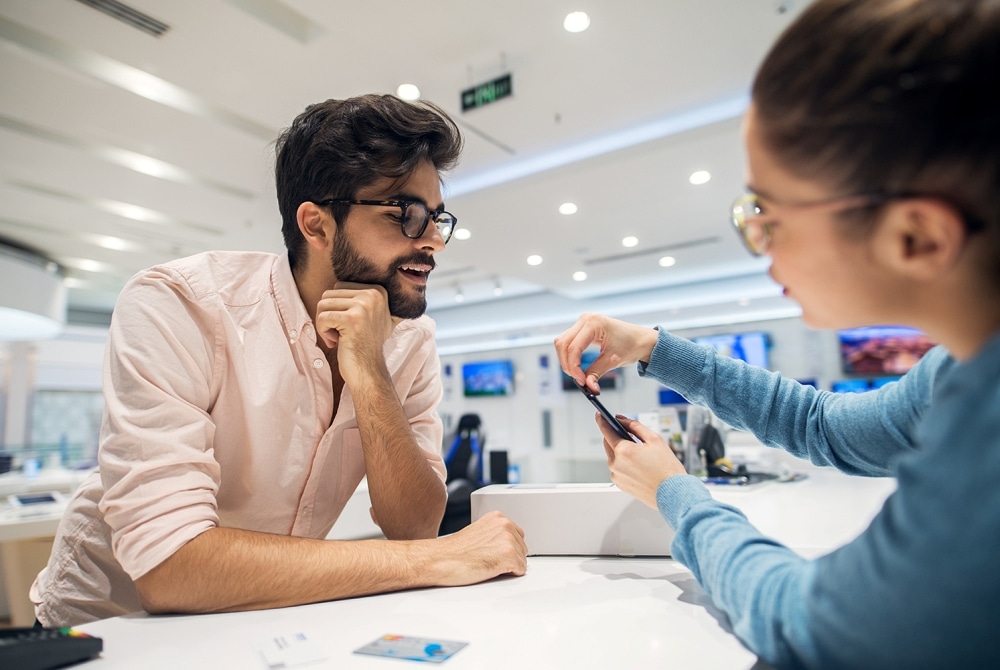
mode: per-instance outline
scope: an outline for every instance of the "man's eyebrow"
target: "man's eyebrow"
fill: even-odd
[[[757,187],[750,183],[746,183],[746,188],[748,192],[766,200],[772,200],[771,196],[765,191]]]

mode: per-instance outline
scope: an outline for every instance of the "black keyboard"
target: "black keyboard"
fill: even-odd
[[[103,647],[103,640],[69,628],[0,628],[0,668],[15,670],[47,670],[64,666],[93,658],[101,652]]]

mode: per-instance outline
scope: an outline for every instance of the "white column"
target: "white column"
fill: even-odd
[[[34,384],[35,350],[32,342],[8,342],[7,347],[5,378],[6,402],[3,443],[6,449],[25,445],[28,439],[29,403]]]

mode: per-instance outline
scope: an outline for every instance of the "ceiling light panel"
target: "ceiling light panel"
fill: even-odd
[[[572,33],[579,33],[588,29],[591,21],[589,16],[586,12],[580,11],[575,11],[568,14],[564,19],[563,26],[566,31]]]

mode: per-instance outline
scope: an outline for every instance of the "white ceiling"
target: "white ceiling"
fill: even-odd
[[[625,316],[664,314],[679,323],[716,323],[795,311],[763,274],[766,262],[749,258],[730,229],[725,212],[744,182],[739,120],[753,72],[774,38],[806,2],[771,0],[462,0],[335,2],[327,0],[129,0],[127,4],[171,26],[162,37],[153,37],[74,0],[0,0],[0,236],[35,249],[61,264],[69,280],[71,309],[109,311],[124,280],[139,269],[171,258],[216,248],[283,251],[272,177],[272,139],[310,102],[371,92],[390,92],[406,81],[454,115],[466,131],[466,150],[460,167],[446,177],[446,204],[473,236],[451,242],[430,279],[429,304],[442,340],[455,342],[492,332],[547,333],[584,310],[599,309]],[[461,114],[459,91],[507,72],[513,73],[513,97]],[[593,21],[588,31],[572,35],[561,27],[566,12],[586,10]],[[710,170],[713,179],[700,187],[687,183],[694,170]],[[578,204],[579,213],[565,217],[556,210],[566,200]],[[668,253],[678,260],[672,268],[659,267],[658,259]],[[626,234],[639,238],[633,249],[620,244]],[[530,253],[545,258],[540,266],[526,265]],[[586,282],[571,279],[578,269],[588,273]]]

